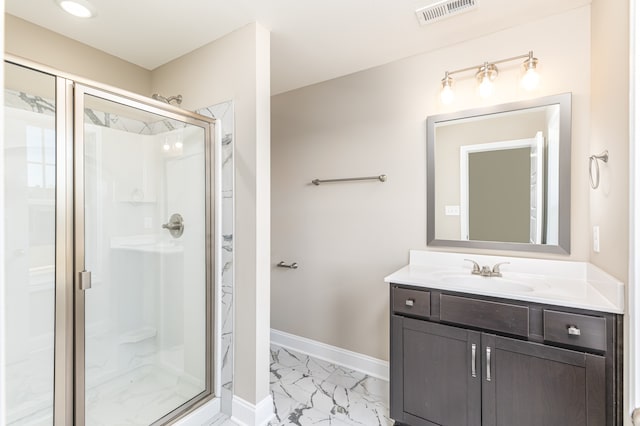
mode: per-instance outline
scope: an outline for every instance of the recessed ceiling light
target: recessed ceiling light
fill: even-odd
[[[74,16],[82,18],[89,18],[95,16],[94,7],[88,1],[84,0],[55,0],[61,8],[68,13]]]

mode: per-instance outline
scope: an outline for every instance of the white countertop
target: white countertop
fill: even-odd
[[[445,252],[410,250],[410,264],[384,278],[385,282],[517,300],[620,314],[624,313],[624,284],[604,272],[590,263],[497,256],[491,256]],[[472,264],[463,259],[472,259],[482,266],[487,265],[491,267],[498,262],[511,262],[501,266],[502,277],[483,277],[471,274]]]

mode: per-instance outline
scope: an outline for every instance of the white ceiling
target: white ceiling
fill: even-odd
[[[97,10],[97,16],[85,21],[63,13],[54,0],[5,0],[6,12],[151,70],[249,23],[257,21],[271,31],[271,62],[272,94],[279,93],[341,76],[456,43],[588,4],[590,0],[478,0],[478,9],[425,26],[419,26],[414,13],[416,9],[431,4],[435,0],[90,0]]]

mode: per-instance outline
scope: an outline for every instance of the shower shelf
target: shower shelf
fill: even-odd
[[[111,240],[110,248],[114,249],[157,253],[180,253],[184,251],[182,246],[171,241],[164,241],[156,236],[143,235],[145,236],[113,237]]]
[[[137,343],[154,337],[158,334],[156,328],[152,327],[143,327],[126,332],[120,335],[118,341],[120,344],[129,343]]]

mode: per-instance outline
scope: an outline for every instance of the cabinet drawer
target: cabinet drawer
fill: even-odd
[[[393,290],[393,309],[394,313],[401,313],[423,317],[430,317],[430,293],[431,292],[394,287]]]
[[[457,324],[470,326],[518,336],[528,337],[529,333],[529,311],[528,307],[503,303],[493,302],[443,294],[440,297],[440,317],[441,321]]]
[[[592,349],[600,351],[606,351],[606,320],[602,317],[592,316],[561,312],[550,310],[544,310],[544,340],[551,342]]]

